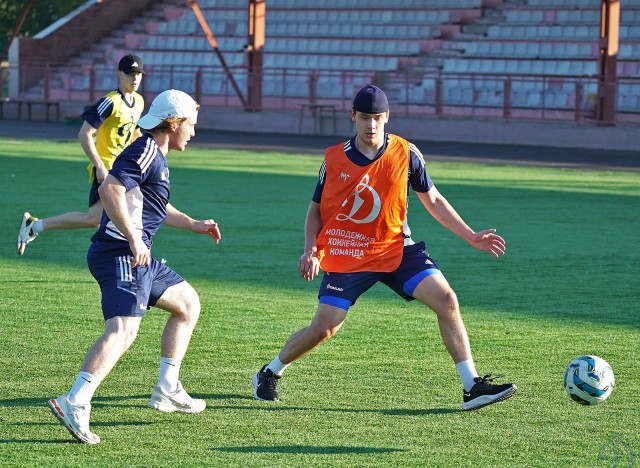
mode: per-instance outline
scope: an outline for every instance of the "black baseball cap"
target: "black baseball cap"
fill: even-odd
[[[121,58],[119,62],[118,69],[126,74],[136,73],[134,72],[144,73],[142,61],[137,55],[128,54]]]
[[[353,101],[353,110],[356,111],[368,114],[379,114],[389,112],[389,106],[387,96],[381,89],[373,85],[367,85],[357,93]]]

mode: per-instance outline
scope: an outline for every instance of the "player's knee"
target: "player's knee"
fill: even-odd
[[[314,341],[318,343],[318,344],[323,343],[332,337],[335,333],[334,329],[330,327],[323,324],[316,323],[311,325],[308,329]]]
[[[125,348],[125,350],[128,350],[134,342],[137,337],[137,329],[135,330],[126,330],[123,335],[123,339]]]
[[[113,325],[116,325],[108,327],[105,331],[105,337],[112,346],[121,348],[125,351],[128,350],[135,340],[139,329],[139,322],[135,323],[128,321],[119,321]]]
[[[89,211],[85,214],[85,223],[88,228],[95,228],[97,229],[100,225],[101,220],[102,216],[102,206],[99,204],[95,204],[90,207]]]
[[[198,320],[201,310],[201,305],[199,296],[193,288],[190,288],[190,291],[186,292],[179,303],[177,309],[177,315],[181,317],[185,321],[195,324]]]
[[[194,323],[198,321],[200,315],[201,309],[201,305],[199,296],[194,290],[193,296],[189,299],[188,308],[188,312],[189,320]]]
[[[459,310],[459,305],[458,301],[457,296],[453,290],[449,289],[445,294],[444,300],[447,305],[448,310],[452,312],[457,313]]]
[[[448,289],[443,291],[438,299],[438,306],[434,308],[435,311],[439,317],[444,318],[457,318],[459,315],[459,305],[456,293],[452,289]]]
[[[86,220],[86,226],[89,228],[95,228],[95,229],[99,228],[101,220],[101,213],[95,214],[91,212],[89,213],[88,213],[85,222]]]
[[[101,219],[101,215],[97,215],[91,211],[90,211],[79,218],[79,225],[85,228],[95,228],[95,229],[99,228]]]

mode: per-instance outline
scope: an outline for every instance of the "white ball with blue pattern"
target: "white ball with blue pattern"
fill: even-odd
[[[596,405],[602,403],[608,399],[612,392],[615,386],[615,377],[611,366],[605,360],[600,357],[592,355],[585,355],[572,360],[566,369],[564,376],[564,386],[566,391],[573,400],[584,405]]]

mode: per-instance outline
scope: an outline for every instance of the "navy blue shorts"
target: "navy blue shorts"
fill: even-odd
[[[139,317],[143,316],[150,306],[154,306],[162,295],[169,287],[184,282],[183,278],[166,265],[152,258],[150,265],[131,268],[133,257],[126,255],[115,257],[88,257],[87,261],[90,271],[100,286],[102,294],[102,305],[103,315],[105,320],[118,316],[132,316]]]
[[[414,300],[413,293],[418,284],[425,278],[433,274],[442,274],[437,266],[426,251],[424,241],[404,247],[402,262],[394,272],[387,272],[325,273],[319,291],[319,302],[347,310],[353,305],[360,296],[378,282],[382,282],[404,299],[408,301]]]
[[[92,169],[93,173],[93,177],[90,190],[89,197],[89,207],[93,206],[93,205],[99,201],[100,201],[100,197],[98,191],[100,184],[98,184],[96,176],[96,172],[95,168]]]

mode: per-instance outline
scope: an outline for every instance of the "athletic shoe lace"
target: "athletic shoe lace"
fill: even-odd
[[[73,405],[73,411],[72,413],[74,421],[77,423],[79,428],[83,430],[88,430],[89,422],[89,413],[90,405]]]
[[[276,374],[271,373],[267,373],[265,376],[263,383],[264,386],[269,389],[275,389],[277,386],[277,376],[274,375]]]
[[[492,374],[488,374],[482,377],[478,377],[474,379],[475,383],[483,388],[488,388],[492,386],[493,384],[492,382],[496,379],[501,378],[498,376],[492,376]]]

